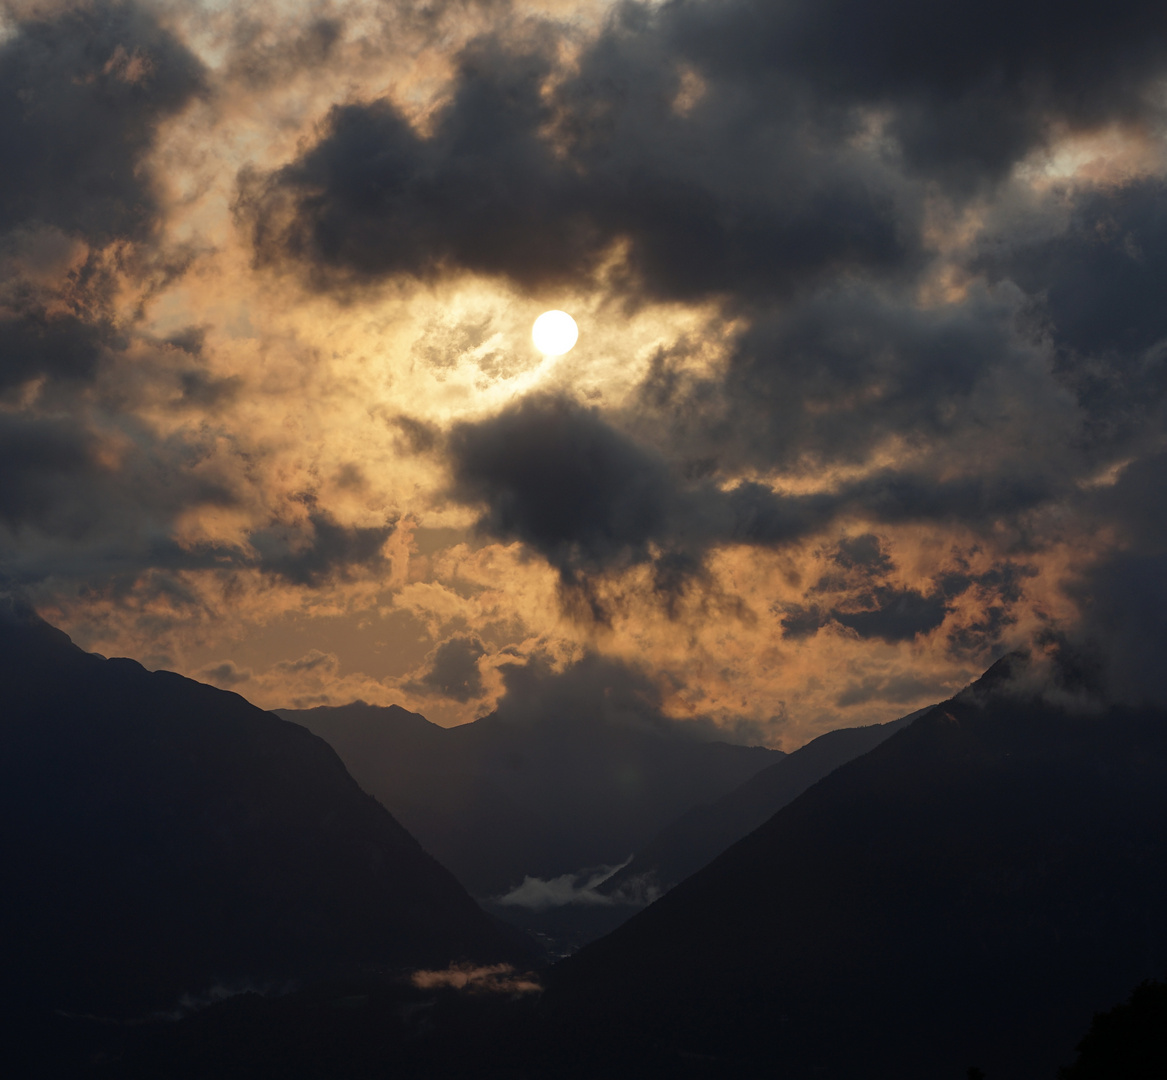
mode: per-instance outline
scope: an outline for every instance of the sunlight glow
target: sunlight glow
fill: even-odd
[[[579,334],[577,325],[572,317],[565,312],[557,310],[552,310],[544,313],[535,320],[532,330],[532,338],[537,349],[546,356],[560,356],[570,351],[577,342]]]

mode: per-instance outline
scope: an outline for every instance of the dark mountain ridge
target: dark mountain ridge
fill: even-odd
[[[597,888],[602,894],[631,900],[655,898],[712,861],[715,857],[768,820],[776,812],[836,768],[864,754],[927,711],[922,709],[890,723],[829,731],[765,768],[713,804],[695,807],[658,834],[625,865]]]
[[[374,794],[475,896],[496,896],[520,884],[526,876],[548,878],[626,859],[660,829],[692,806],[719,798],[783,755],[780,751],[699,740],[667,726],[609,719],[550,699],[537,715],[515,718],[498,712],[460,727],[444,729],[398,707],[374,707],[362,703],[305,710],[278,710],[278,715],[302,724],[329,742],[364,789]]]
[[[5,867],[3,960],[0,993],[7,1004],[126,1017],[174,1007],[183,994],[203,995],[217,985],[266,987],[364,967],[442,966],[454,960],[523,962],[529,954],[514,934],[487,916],[444,869],[349,775],[333,750],[310,731],[258,709],[239,696],[166,672],[148,672],[133,660],[105,659],[84,652],[26,608],[0,600],[0,859]]]
[[[1053,1076],[1095,1011],[1120,1001],[1134,984],[1167,971],[1167,717],[1158,709],[1109,708],[1104,714],[1075,713],[1010,689],[1019,660],[1009,657],[974,685],[820,781],[758,829],[613,933],[556,966],[543,1007],[562,1039],[590,1061],[646,1057],[639,1075],[667,1075],[683,1060],[706,1060],[709,1074],[913,1078],[961,1077],[974,1065],[996,1080]]]

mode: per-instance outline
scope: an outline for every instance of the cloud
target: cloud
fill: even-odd
[[[448,440],[455,496],[466,503],[484,503],[488,508],[478,527],[499,538],[524,540],[565,573],[649,559],[650,544],[668,539],[670,520],[679,512],[682,496],[666,462],[613,429],[596,410],[583,408],[566,398],[529,397],[491,419],[456,426]]]
[[[83,530],[91,512],[78,497],[102,472],[93,438],[67,422],[26,418],[18,415],[0,414],[0,520],[13,531],[29,524],[51,529],[54,525],[68,532]]]
[[[592,279],[618,243],[625,245],[620,286],[675,300],[714,294],[773,298],[798,292],[825,276],[865,269],[891,275],[919,263],[924,179],[960,198],[1004,180],[1017,162],[1064,131],[1156,117],[1154,86],[1167,58],[1162,42],[1167,19],[1150,3],[1128,4],[1106,16],[1069,13],[1043,0],[999,10],[965,2],[940,8],[909,0],[888,10],[847,0],[766,7],[753,0],[675,5],[622,4],[612,10],[598,36],[580,43],[570,71],[559,71],[558,47],[566,30],[553,21],[503,19],[502,27],[471,42],[458,53],[451,92],[422,133],[389,98],[335,106],[315,144],[278,170],[244,173],[239,208],[261,263],[299,262],[319,287],[404,275],[430,279],[452,269],[505,277],[527,289]],[[864,153],[864,137],[882,153]]]
[[[645,673],[619,661],[588,653],[557,671],[546,658],[535,655],[523,663],[504,664],[499,668],[505,690],[495,709],[499,718],[509,723],[538,725],[548,723],[567,725],[613,724],[654,729],[668,724],[662,712],[660,688]]]
[[[232,660],[223,660],[216,664],[205,667],[195,673],[195,678],[204,681],[211,683],[222,688],[229,689],[247,682],[252,678],[252,671],[248,669],[240,669]]]
[[[300,264],[321,289],[403,275],[430,280],[451,269],[501,276],[529,289],[591,280],[619,242],[627,245],[626,283],[653,295],[687,297],[731,291],[790,291],[821,272],[842,265],[895,266],[911,252],[908,234],[897,228],[894,199],[877,177],[855,177],[827,146],[816,158],[801,154],[802,124],[775,110],[757,133],[744,134],[744,117],[711,106],[684,118],[667,105],[678,92],[677,59],[652,46],[647,29],[629,34],[618,15],[614,28],[585,50],[576,77],[556,80],[558,26],[533,23],[476,39],[461,52],[448,104],[433,117],[432,132],[422,135],[389,99],[333,107],[318,143],[277,171],[242,173],[238,211],[262,265]],[[783,175],[782,187],[766,191],[740,183],[742,175],[773,171]],[[700,155],[690,152],[695,142],[707,145]]]
[[[101,243],[116,237],[144,237],[154,228],[160,208],[153,180],[144,163],[160,123],[206,90],[205,72],[197,57],[160,24],[151,6],[122,0],[99,0],[93,3],[30,9],[16,20],[14,30],[0,46],[0,155],[6,163],[0,181],[0,229],[6,230],[26,221],[50,224]]]
[[[1083,622],[1064,629],[1061,643],[1067,654],[1099,669],[1095,693],[1138,704],[1167,702],[1162,672],[1163,647],[1167,638],[1167,498],[1162,479],[1167,468],[1167,454],[1160,452],[1128,466],[1111,486],[1092,492],[1092,508],[1102,520],[1119,531],[1119,543],[1066,584],[1079,606]]]
[[[848,495],[782,496],[760,483],[741,483],[726,491],[705,479],[690,480],[660,454],[618,430],[598,411],[563,397],[532,394],[487,420],[456,425],[446,444],[452,475],[452,493],[460,502],[487,507],[477,526],[485,533],[504,540],[519,540],[548,559],[569,584],[585,583],[592,574],[652,562],[658,591],[674,592],[700,571],[704,552],[715,542],[778,544],[797,540],[827,523],[846,504]]]
[[[791,603],[782,610],[781,624],[785,636],[794,640],[808,639],[830,623],[847,629],[861,639],[878,639],[890,644],[911,641],[940,627],[970,596],[975,598],[975,617],[971,620],[958,618],[949,625],[948,648],[953,655],[980,657],[1000,641],[1003,631],[1016,621],[1011,609],[1023,598],[1022,581],[1036,575],[1034,568],[1007,560],[980,574],[969,573],[967,562],[958,556],[953,566],[936,575],[923,589],[895,583],[897,569],[882,538],[871,533],[841,539],[827,555],[827,569],[804,594],[809,603]],[[850,705],[872,699],[848,691],[836,701]]]
[[[587,586],[593,576],[641,564],[652,564],[657,592],[674,595],[699,575],[710,547],[728,544],[774,547],[795,544],[847,515],[874,522],[945,521],[982,522],[1019,515],[1052,498],[1064,480],[1014,469],[942,480],[926,471],[885,469],[821,493],[789,495],[750,480],[725,488],[706,478],[688,479],[677,465],[615,428],[600,412],[561,397],[529,396],[489,419],[455,426],[447,443],[455,497],[468,505],[486,506],[477,528],[501,540],[519,540],[555,565],[567,584]],[[895,640],[938,626],[946,610],[943,598],[881,586],[861,600],[859,611],[831,613],[863,635]]]
[[[503,687],[494,710],[498,720],[513,725],[592,728],[598,725],[642,730],[702,741],[728,741],[757,746],[761,741],[759,729],[746,718],[737,717],[737,723],[718,723],[695,709],[683,718],[672,717],[665,707],[667,694],[676,692],[681,684],[681,678],[658,678],[631,659],[606,656],[594,650],[586,650],[557,665],[536,650],[522,662],[502,663],[497,668]]]
[[[596,891],[602,883],[627,864],[630,859],[617,865],[592,868],[546,880],[527,875],[521,884],[506,894],[493,902],[503,906],[521,907],[536,912],[569,905],[611,906],[619,902],[617,898]]]
[[[439,695],[464,703],[484,696],[486,690],[477,661],[487,653],[478,637],[470,635],[457,635],[441,643],[427,658],[426,670],[420,677],[405,684],[404,689],[424,696]]]
[[[1015,288],[972,286],[963,297],[942,305],[922,306],[915,297],[885,286],[842,281],[791,304],[757,312],[731,341],[729,361],[715,378],[668,378],[668,361],[648,382],[641,406],[668,447],[726,471],[864,466],[868,501],[880,483],[884,500],[902,498],[915,473],[919,493],[943,490],[949,506],[962,484],[967,498],[981,501],[995,488],[994,500],[1024,507],[1061,492],[1066,474],[1082,461],[1067,444],[1080,420],[1071,394],[1050,377],[1048,356],[1021,324],[1026,300]],[[871,467],[882,453],[895,463],[881,470]],[[993,512],[984,502],[963,513]],[[995,433],[991,445],[983,437],[988,427]],[[1021,445],[1030,452],[1018,460]]]
[[[1167,284],[1167,186],[1159,176],[1061,195],[1059,202],[1065,215],[1056,226],[1025,237],[990,237],[973,265],[992,275],[1018,284],[1032,299],[1033,315],[1056,348],[1056,370],[1059,380],[1071,390],[1087,416],[1090,441],[1102,449],[1138,433],[1167,395],[1167,364],[1163,350],[1167,341],[1167,320],[1160,299]]]
[[[1153,696],[1162,625],[1159,470],[1167,403],[1167,160],[1160,83],[1167,68],[1167,14],[1147,1],[1072,11],[1043,0],[1008,5],[729,0],[516,9],[509,5],[160,6],[150,1],[34,4],[9,0],[0,45],[0,551],[0,573],[103,648],[232,678],[250,670],[249,693],[308,702],[407,692],[445,721],[468,719],[501,689],[506,710],[615,710],[654,725],[677,713],[744,725],[771,741],[872,719],[963,682],[996,653],[1050,636],[1096,660],[1114,694]],[[528,346],[530,319],[552,305],[574,311],[584,333],[572,355],[542,364]]]
[[[255,564],[263,572],[277,576],[295,585],[315,587],[333,575],[345,576],[358,568],[377,568],[384,563],[382,548],[397,525],[394,521],[375,526],[342,525],[328,511],[318,507],[314,496],[300,496],[307,509],[304,521],[291,524],[276,522],[248,533],[248,541],[258,554]]]
[[[817,4],[807,0],[775,7],[739,0],[730,4],[686,4],[665,16],[679,47],[707,75],[758,85],[771,70],[786,73],[789,81],[805,81],[825,102],[841,106],[877,102],[890,112],[888,132],[908,165],[959,187],[982,177],[998,178],[1058,123],[1088,127],[1112,118],[1132,118],[1152,113],[1151,85],[1164,66],[1163,13],[1149,2],[1125,4],[1104,14],[1033,0],[1020,4],[960,2],[937,7],[922,0],[907,0],[889,8],[845,0]]]
[[[237,499],[230,479],[213,468],[199,468],[197,439],[157,439],[139,431],[136,442],[119,429],[95,430],[87,416],[53,417],[26,411],[0,412],[0,547],[12,569],[33,579],[48,573],[63,558],[72,564],[72,573],[115,572],[128,564],[137,567],[204,566],[215,562],[213,553],[184,548],[165,535],[179,516],[196,508],[231,507]]]
[[[842,709],[875,701],[884,702],[899,706],[929,698],[942,699],[948,694],[945,686],[930,683],[911,674],[870,675],[859,681],[847,683],[835,698],[835,704]]]
[[[949,610],[943,597],[923,594],[917,590],[881,587],[852,599],[851,604],[870,604],[857,610],[823,609],[815,606],[789,605],[781,621],[784,636],[794,639],[806,638],[833,622],[853,632],[861,639],[876,638],[889,643],[912,640],[935,629],[942,624]]]
[[[290,35],[274,33],[270,20],[253,15],[237,19],[231,29],[227,79],[251,91],[262,90],[281,80],[292,79],[304,70],[326,66],[333,57],[345,29],[344,20],[333,15],[316,14],[309,17],[305,25],[294,25]]]
[[[0,313],[0,391],[43,375],[56,379],[89,380],[94,376],[103,351],[113,342],[113,329],[106,320],[87,321],[69,313],[51,314],[41,305]]]
[[[281,661],[276,665],[276,669],[283,674],[294,675],[334,670],[338,665],[338,659],[335,654],[323,652],[317,649],[313,649],[298,659]]]

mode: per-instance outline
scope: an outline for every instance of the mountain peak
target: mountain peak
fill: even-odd
[[[264,986],[356,967],[443,966],[454,960],[521,960],[525,953],[390,814],[358,787],[330,746],[304,728],[257,708],[235,694],[122,659],[105,660],[84,652],[19,601],[0,604],[0,746],[0,858],[7,869],[6,931],[12,946],[0,997],[107,1015],[129,1015],[172,1006],[183,993],[202,994],[215,984]]]

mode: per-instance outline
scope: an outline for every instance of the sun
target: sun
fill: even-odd
[[[558,310],[543,312],[535,321],[532,330],[532,338],[537,349],[543,354],[550,357],[563,355],[572,349],[578,340],[579,333],[577,325],[573,318],[565,312]]]

